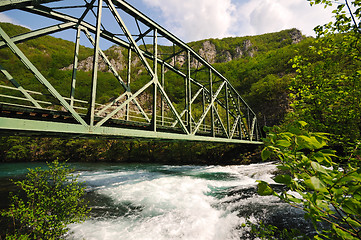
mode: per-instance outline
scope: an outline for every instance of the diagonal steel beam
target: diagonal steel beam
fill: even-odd
[[[11,83],[25,96],[28,100],[34,104],[34,106],[41,109],[42,108],[40,104],[22,87],[12,76],[9,72],[0,65],[0,70]]]
[[[234,122],[231,130],[229,138],[232,139],[238,124],[239,119],[240,121],[240,116],[237,116],[237,117]]]
[[[193,97],[191,101],[191,103],[192,105],[195,100],[203,90],[203,88],[200,88],[197,92]],[[175,127],[177,125],[178,121],[179,120],[175,120],[175,121],[172,125],[172,127]],[[184,117],[182,116],[186,113],[186,109],[184,109],[180,115],[180,117]]]
[[[112,106],[115,102],[119,101],[119,100],[127,95],[127,92],[125,92],[119,96],[114,100],[106,105],[100,110],[97,113],[98,117],[99,116]]]
[[[182,129],[186,134],[190,134],[186,127],[181,119],[181,118],[173,105],[170,100],[165,91],[159,82],[158,83],[158,88],[163,97],[170,108],[172,112],[180,124]]]
[[[227,137],[228,139],[229,137],[229,135],[226,129],[220,116],[217,110],[218,109],[214,109],[214,113],[217,113],[215,114],[217,118],[221,125],[221,128]]]
[[[84,126],[87,126],[87,124],[79,115],[66,101],[57,91],[47,80],[39,71],[29,60],[23,53],[13,42],[10,38],[0,26],[0,35],[14,54],[21,60],[26,67],[27,68],[31,71],[41,84],[42,84],[46,87],[53,97],[57,99],[66,110],[70,112],[75,119]]]
[[[105,0],[109,8],[115,19],[118,23],[121,28],[125,34],[129,42],[134,49],[135,51],[138,55],[143,64],[152,78],[156,77],[155,76],[155,75],[146,59],[145,58],[142,52],[139,48],[137,44],[129,31],[126,26],[112,2],[113,1],[107,0]]]
[[[126,91],[131,95],[131,91],[129,86],[125,83],[114,67],[109,60],[105,54],[101,49],[98,49],[99,53],[113,74]],[[133,102],[137,107],[149,123],[150,121],[150,120],[144,110],[136,99],[134,99]],[[89,40],[95,48],[95,41],[91,35],[90,34],[88,30],[83,28],[83,32],[85,33]]]
[[[146,84],[129,98],[125,101],[123,103],[110,113],[104,118],[96,124],[95,128],[97,128],[101,126],[118,112],[127,104],[134,99],[140,94],[144,91],[150,86],[154,83],[154,81],[150,81]]]
[[[103,60],[106,64],[110,70],[117,79],[120,84],[121,84],[124,89],[124,90],[128,90],[128,88],[126,84],[118,73],[115,69],[111,63],[108,58],[103,51],[102,51],[99,47],[98,52],[103,59]],[[91,35],[90,34],[88,30],[83,28],[84,29],[82,29],[85,34],[89,40],[91,44],[95,47],[96,45],[95,41]]]
[[[192,133],[194,136],[198,130],[202,122],[208,113],[211,108],[214,108],[214,103],[217,97],[221,91],[226,82],[223,82],[219,87],[212,97],[211,101],[207,107],[205,111],[202,115],[195,127],[195,128]]]
[[[149,33],[153,30],[150,28],[145,32],[140,34],[139,37],[134,41],[137,42],[142,39]]]
[[[11,39],[16,45],[16,43],[20,43],[25,41],[43,36],[58,32],[74,27],[77,24],[73,22],[64,22],[66,23],[58,24],[40,29],[29,32],[15,36],[11,37]],[[6,47],[6,43],[4,41],[0,41],[0,49],[4,47]]]
[[[86,4],[87,9],[86,7],[86,9],[78,20],[78,25],[82,20],[83,22],[83,20],[88,13],[93,7],[96,0],[92,0],[89,4],[86,0],[84,0]]]

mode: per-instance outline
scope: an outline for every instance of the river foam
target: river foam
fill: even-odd
[[[131,240],[164,240],[168,239],[189,240],[227,240],[240,239],[244,230],[240,227],[247,217],[256,219],[261,215],[267,214],[267,210],[261,209],[272,201],[275,205],[280,204],[274,197],[261,197],[256,194],[256,180],[263,180],[273,183],[272,177],[276,167],[272,163],[241,166],[174,166],[154,165],[132,166],[100,171],[80,171],[80,180],[86,181],[91,199],[91,204],[94,210],[92,217],[83,223],[70,225],[72,234],[67,237],[71,239],[85,239],[90,240],[94,239],[114,240],[118,239]],[[252,204],[257,208],[256,215]]]

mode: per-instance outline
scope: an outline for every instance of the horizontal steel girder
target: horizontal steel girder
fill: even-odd
[[[74,124],[54,122],[46,122],[42,121],[8,118],[0,117],[0,132],[7,131],[17,133],[17,135],[44,136],[44,133],[56,136],[62,136],[86,138],[91,138],[104,137],[114,139],[156,139],[170,141],[193,141],[221,143],[244,144],[253,144],[257,145],[262,144],[264,142],[235,139],[229,139],[214,137],[191,135],[172,133],[148,131],[143,130],[122,128],[102,127],[97,128],[93,131],[89,131],[89,129],[78,124]]]

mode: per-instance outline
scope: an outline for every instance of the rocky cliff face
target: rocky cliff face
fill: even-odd
[[[122,52],[122,48],[117,46],[114,46],[108,49],[106,54],[112,66],[118,71],[122,70],[127,67],[126,66],[126,60]],[[93,61],[94,57],[93,56],[89,56],[89,57],[83,60],[78,62],[78,65],[77,70],[83,71],[87,72],[92,71]],[[101,56],[99,56],[98,63],[99,61],[98,67],[99,71],[108,72],[106,71],[110,72],[108,65],[105,62]],[[73,64],[72,64],[68,66],[61,69],[63,70],[72,70],[73,68]],[[136,62],[132,63],[136,65]]]
[[[301,31],[300,31],[297,29],[292,29],[289,33],[290,36],[292,40],[292,44],[296,44],[300,42],[303,38]]]
[[[208,62],[212,64],[217,63],[223,63],[242,58],[249,57],[253,57],[257,54],[258,50],[257,46],[253,43],[251,39],[245,39],[238,45],[230,47],[227,49],[217,49],[216,45],[210,40],[206,40],[201,43],[201,46],[198,51],[198,54],[204,58]],[[114,46],[106,51],[106,54],[113,67],[118,71],[124,70],[127,64],[127,60],[123,53],[124,49],[118,46]],[[302,33],[296,29],[292,29],[287,32],[289,36],[285,36],[281,41],[291,39],[293,44],[299,43],[303,38]],[[93,55],[78,63],[78,70],[83,71],[92,71]],[[180,54],[171,59],[170,64],[174,66],[182,67],[186,62],[186,54]],[[100,56],[99,59],[99,65],[98,67],[100,71],[110,71],[107,65]],[[201,64],[196,60],[192,58],[191,67],[195,68],[201,67]],[[136,66],[139,62],[139,58],[133,58],[132,62],[132,66]],[[73,64],[67,67],[65,67],[61,70],[73,70]]]

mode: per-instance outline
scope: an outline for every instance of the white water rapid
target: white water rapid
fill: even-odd
[[[81,181],[86,181],[88,195],[93,212],[91,217],[83,223],[70,225],[71,233],[67,239],[106,240],[217,240],[247,239],[247,229],[241,226],[248,217],[253,221],[262,219],[272,221],[282,221],[284,215],[288,215],[285,224],[290,221],[298,222],[303,215],[271,196],[261,197],[256,194],[256,180],[263,180],[273,184],[272,176],[276,168],[274,164],[268,163],[259,164],[232,166],[178,166],[156,165],[107,165],[100,168],[96,168],[79,171]]]

